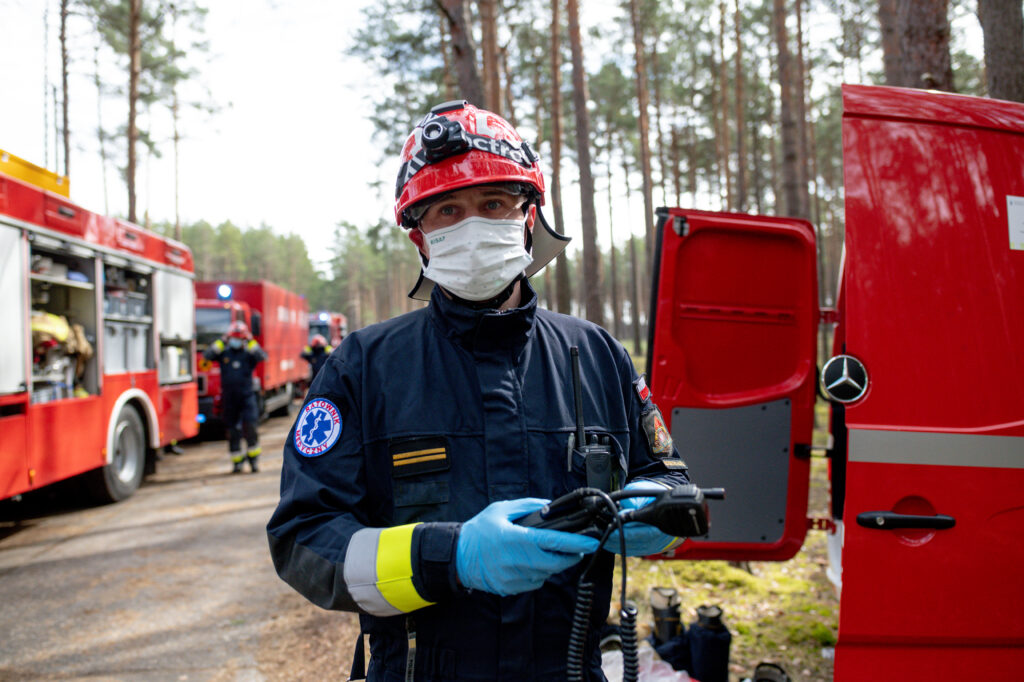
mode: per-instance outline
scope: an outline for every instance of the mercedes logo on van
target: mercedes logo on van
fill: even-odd
[[[832,400],[842,403],[850,403],[860,399],[866,391],[868,386],[868,378],[864,365],[855,357],[843,354],[832,357],[824,366],[821,373],[821,386],[826,395]]]

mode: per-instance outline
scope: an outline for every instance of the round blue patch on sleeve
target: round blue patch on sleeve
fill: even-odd
[[[294,441],[295,448],[302,455],[306,457],[316,457],[325,453],[336,443],[342,432],[342,420],[339,409],[332,401],[322,398],[317,398],[307,403],[303,408],[296,422]]]

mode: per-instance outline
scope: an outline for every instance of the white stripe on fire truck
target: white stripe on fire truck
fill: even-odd
[[[1024,469],[1024,437],[947,433],[854,429],[849,430],[849,460],[854,462],[1000,468]]]

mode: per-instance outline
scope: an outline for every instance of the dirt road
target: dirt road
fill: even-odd
[[[133,497],[121,503],[99,507],[70,507],[59,491],[28,502],[0,504],[0,680],[178,681],[345,680],[357,624],[354,615],[322,611],[304,600],[277,578],[269,557],[264,527],[277,501],[282,446],[292,420],[279,417],[262,424],[262,471],[231,476],[224,440],[186,445],[183,456],[166,455],[158,470]]]

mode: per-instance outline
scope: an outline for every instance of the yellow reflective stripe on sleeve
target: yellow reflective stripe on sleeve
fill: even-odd
[[[393,606],[403,612],[409,612],[432,604],[423,599],[416,590],[412,582],[411,547],[413,531],[416,524],[406,525],[383,529],[378,539],[376,566],[377,587],[383,597]]]
[[[345,557],[343,575],[349,593],[362,610],[377,616],[394,616],[402,613],[387,601],[381,594],[377,586],[376,563],[379,536],[383,529],[375,528],[363,528],[356,532],[350,539]]]

